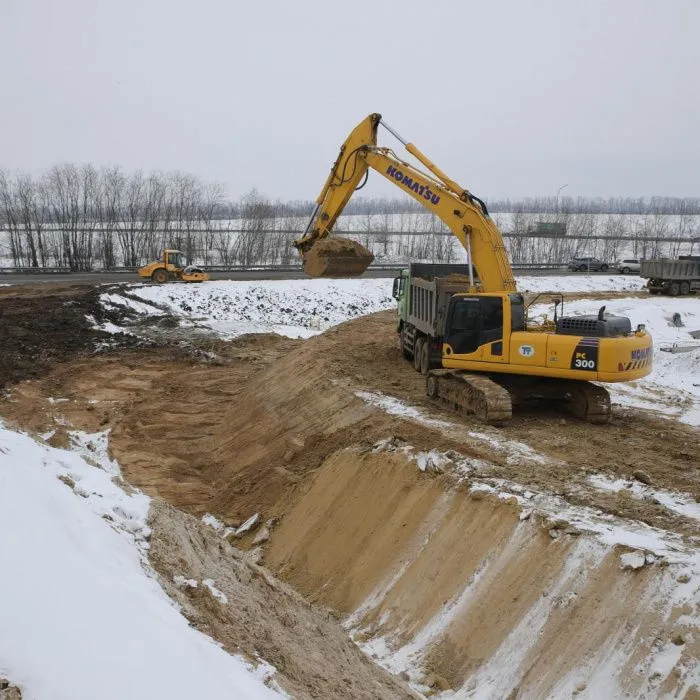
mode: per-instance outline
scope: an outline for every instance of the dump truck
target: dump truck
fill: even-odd
[[[424,374],[431,368],[440,367],[441,345],[439,341],[444,312],[451,297],[455,294],[469,291],[469,273],[467,264],[443,264],[413,263],[406,269],[402,270],[400,274],[394,281],[392,294],[398,303],[398,330],[400,348],[407,359],[412,360],[416,369]]]
[[[700,290],[700,256],[694,256],[688,255],[673,259],[642,260],[640,267],[640,276],[648,280],[647,287],[651,295],[663,294],[673,296],[686,295]]]

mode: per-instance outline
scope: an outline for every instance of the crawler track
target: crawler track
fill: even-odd
[[[508,422],[512,416],[512,402],[509,392],[503,387],[485,375],[471,374],[455,370],[433,370],[428,373],[426,382],[428,395],[441,400],[446,404],[460,411],[473,414],[482,422],[491,424],[500,425]]]
[[[428,373],[426,387],[428,396],[439,399],[448,406],[460,412],[472,414],[482,422],[501,426],[511,420],[513,406],[524,405],[536,401],[558,402],[574,417],[593,424],[603,424],[609,422],[611,415],[610,395],[603,387],[587,382],[503,375],[493,379],[485,375],[468,373],[457,370],[433,370]]]
[[[608,391],[602,387],[588,382],[567,382],[567,393],[569,397],[569,412],[575,417],[593,424],[603,424],[609,422],[611,415],[611,403]]]

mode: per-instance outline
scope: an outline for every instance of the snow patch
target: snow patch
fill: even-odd
[[[228,602],[226,595],[215,587],[215,583],[213,579],[204,579],[202,582],[205,587],[209,590],[213,597],[217,599],[221,604],[227,604]]]
[[[154,578],[144,554],[149,533],[146,523],[149,499],[139,492],[125,493],[118,485],[118,466],[107,454],[105,434],[88,435],[76,432],[71,437],[81,454],[40,444],[27,435],[6,429],[0,422],[0,558],[3,574],[0,578],[0,654],[3,668],[28,698],[85,700],[157,697],[187,700],[194,698],[269,698],[278,696],[265,686],[261,677],[242,659],[228,655],[212,640],[191,627]]]
[[[654,488],[635,480],[630,480],[599,475],[591,475],[587,481],[600,490],[615,492],[625,491],[638,500],[643,500],[658,503],[674,513],[696,520],[700,521],[700,505],[692,495]]]

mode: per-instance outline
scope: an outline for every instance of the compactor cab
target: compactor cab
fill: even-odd
[[[138,273],[140,277],[147,278],[156,283],[161,284],[171,281],[198,282],[208,281],[209,275],[199,268],[185,265],[184,257],[181,251],[173,249],[164,249],[162,259],[151,263],[139,269]]]

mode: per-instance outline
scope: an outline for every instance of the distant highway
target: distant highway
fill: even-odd
[[[144,281],[136,273],[120,272],[88,272],[84,273],[0,273],[0,287],[7,284],[13,285],[36,284],[42,283],[67,285],[78,284],[97,285],[101,284],[132,283]],[[310,279],[300,270],[287,270],[241,270],[222,272],[210,272],[211,280],[273,280]],[[561,269],[536,269],[520,270],[516,268],[514,272],[516,276],[533,275],[547,275],[552,276],[589,274],[587,273],[574,273],[570,271]],[[361,278],[394,278],[401,267],[390,269],[368,269]],[[589,273],[594,275],[617,274],[611,271],[604,273]]]

